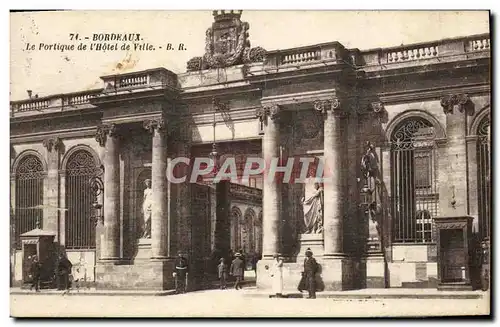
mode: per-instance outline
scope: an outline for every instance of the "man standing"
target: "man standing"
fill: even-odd
[[[174,277],[175,275],[176,293],[178,294],[182,293],[186,293],[187,286],[188,270],[188,263],[187,259],[183,256],[181,252],[179,252],[175,264],[175,270]]]
[[[35,291],[39,293],[40,279],[40,263],[38,259],[37,255],[33,255],[30,269],[30,273],[32,276],[32,283],[30,289],[31,291],[35,286]]]
[[[243,262],[240,257],[241,257],[241,253],[237,253],[235,254],[236,258],[232,261],[230,269],[230,274],[235,277],[236,280],[235,285],[235,289],[237,290],[242,288],[240,284],[243,274]]]
[[[305,253],[306,257],[304,261],[304,275],[307,289],[309,293],[309,299],[316,299],[316,279],[315,279],[318,268],[317,263],[310,248],[307,248]]]

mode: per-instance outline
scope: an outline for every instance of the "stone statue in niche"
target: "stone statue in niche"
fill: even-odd
[[[151,180],[147,178],[144,182],[146,186],[143,197],[142,209],[143,221],[144,221],[142,238],[146,238],[147,239],[151,238],[151,227],[152,205],[152,201],[153,203],[152,197]]]
[[[305,184],[305,195],[302,199],[303,210],[304,216],[304,227],[303,234],[318,234],[322,233],[323,229],[323,211],[324,203],[323,188],[321,184],[317,182],[315,182],[315,178],[309,178]]]
[[[379,160],[373,144],[369,142],[365,142],[365,152],[361,161],[361,168],[365,183],[365,189],[368,195],[368,202],[367,213],[370,220],[376,224],[377,231],[380,238],[380,223],[381,203],[380,199],[381,191],[381,182],[379,178]]]

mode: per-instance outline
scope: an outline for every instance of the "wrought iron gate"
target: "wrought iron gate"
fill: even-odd
[[[21,248],[19,236],[26,232],[36,228],[38,222],[40,227],[43,227],[43,181],[45,176],[45,172],[41,160],[33,155],[28,155],[20,162],[16,170],[15,199],[15,244],[17,249]]]
[[[421,118],[416,117],[404,121],[395,131],[391,137],[391,180],[393,231],[393,242],[419,243],[432,241],[432,217],[437,215],[438,210],[437,170],[436,159],[435,136],[434,129],[431,123]]]
[[[88,151],[80,150],[71,155],[66,166],[66,203],[68,208],[65,227],[65,243],[67,249],[95,249],[96,240],[95,239],[95,222],[91,219],[95,214],[93,211],[93,204],[95,201],[95,193],[92,188],[92,181],[96,174],[97,168],[93,157]]]
[[[491,200],[490,157],[490,136],[489,138],[490,121],[489,117],[485,117],[479,125],[477,133],[478,137],[477,155],[478,179],[478,192],[479,226],[481,237],[482,239],[489,237],[490,229],[491,209]]]

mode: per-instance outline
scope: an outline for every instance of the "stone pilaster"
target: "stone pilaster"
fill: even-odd
[[[169,221],[167,204],[168,190],[166,171],[167,165],[167,143],[166,122],[160,117],[154,119],[146,120],[143,125],[152,135],[152,206],[151,229],[151,259],[166,259],[169,255],[169,247],[170,235],[168,235],[168,227]]]
[[[119,138],[116,124],[99,125],[96,135],[96,140],[105,148],[104,163],[104,204],[103,208],[104,212],[104,239],[101,248],[101,260],[113,261],[120,259],[120,228],[119,224],[120,218],[120,185]]]
[[[470,98],[464,94],[447,95],[441,99],[441,104],[446,115],[446,129],[447,141],[445,153],[446,153],[447,170],[447,182],[442,186],[440,200],[440,208],[441,216],[461,216],[469,214],[467,191],[467,150],[466,146],[467,122],[466,116],[471,106]]]
[[[280,186],[276,176],[269,176],[269,167],[272,159],[279,157],[279,109],[278,105],[269,105],[258,109],[256,114],[263,124],[264,128],[264,134],[262,144],[263,158],[266,164],[266,168],[264,172],[263,185],[263,258],[270,258],[274,254],[279,252],[280,237],[279,233],[280,225],[280,196],[281,198]]]
[[[341,105],[338,99],[334,98],[330,100],[316,101],[314,104],[315,109],[321,111],[324,115],[324,221],[324,257],[330,257],[334,258],[343,256],[343,231],[344,201],[345,199],[343,177],[344,179],[342,160],[345,160],[344,147],[344,140],[342,138],[342,122],[345,115],[341,109]]]
[[[46,181],[44,184],[44,203],[46,207],[44,210],[44,223],[43,230],[51,231],[58,235],[57,230],[59,211],[58,209],[59,205],[59,164],[60,154],[63,149],[63,144],[60,138],[55,137],[44,139],[42,143],[46,149],[47,167],[47,176]]]

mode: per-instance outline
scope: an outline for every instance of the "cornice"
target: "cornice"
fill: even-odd
[[[380,63],[361,66],[357,67],[360,70],[365,71],[367,79],[380,78],[402,75],[413,74],[418,74],[426,72],[436,72],[448,69],[456,69],[472,67],[476,66],[487,65],[491,57],[488,55],[484,55],[471,53],[465,54],[442,56],[426,59],[407,61],[396,63]]]
[[[238,121],[251,120],[255,120],[255,110],[259,107],[255,106],[245,107],[231,110],[225,113],[229,114],[232,122]],[[209,124],[213,123],[213,111],[198,114],[184,115],[180,118],[183,122],[191,124]],[[226,123],[223,117],[220,113],[216,113],[215,119],[217,124]]]
[[[341,96],[344,92],[341,92],[337,89],[325,89],[323,90],[313,91],[296,93],[263,97],[261,101],[262,106],[274,104],[278,105],[283,106],[291,104],[304,103],[314,103],[314,101],[323,100],[328,100],[332,98],[344,98]]]
[[[48,137],[57,137],[61,139],[67,139],[89,137],[94,138],[96,126],[77,129],[70,129],[39,133],[25,134],[21,136],[11,136],[9,141],[13,144],[32,143],[36,143],[41,142]]]
[[[468,84],[470,85],[450,86],[440,87],[436,88],[413,90],[406,90],[401,92],[381,93],[377,94],[377,96],[384,104],[388,104],[402,102],[408,102],[439,99],[450,92],[457,93],[466,93],[470,95],[475,95],[491,93],[490,84]]]
[[[114,116],[107,118],[102,119],[102,124],[108,124],[112,123],[116,124],[133,123],[137,123],[137,122],[141,123],[145,120],[154,119],[162,115],[162,111],[155,111],[144,114],[135,114],[118,116]],[[169,114],[165,117],[168,119],[178,119],[176,114]]]

